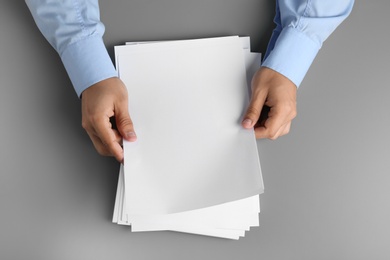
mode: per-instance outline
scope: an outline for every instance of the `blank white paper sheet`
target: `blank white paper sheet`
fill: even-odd
[[[150,231],[167,230],[234,239],[241,238],[250,227],[259,226],[258,215],[260,211],[259,196],[264,190],[254,131],[242,128],[241,121],[249,101],[247,73],[252,73],[260,64],[260,55],[249,52],[249,38],[229,37],[122,45],[115,47],[116,64],[119,76],[127,87],[129,98],[129,110],[139,139],[133,143],[124,141],[124,163],[120,172],[113,221],[119,224],[132,225],[132,231]]]

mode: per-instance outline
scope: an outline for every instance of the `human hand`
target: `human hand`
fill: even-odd
[[[82,94],[82,125],[88,134],[99,154],[106,156],[114,156],[119,162],[123,162],[123,149],[121,143],[123,138],[129,141],[135,141],[137,139],[131,119],[128,112],[128,99],[127,90],[123,82],[118,78],[114,77],[99,82],[84,90]],[[115,117],[115,121],[117,129],[114,129],[110,121],[111,117]]]
[[[283,135],[287,134],[290,130],[292,120],[296,115],[296,96],[297,88],[295,84],[283,75],[273,70],[266,67],[261,67],[253,77],[251,86],[252,90],[252,94],[251,99],[242,123],[242,127],[249,129],[254,127],[256,138],[268,138],[274,140]]]

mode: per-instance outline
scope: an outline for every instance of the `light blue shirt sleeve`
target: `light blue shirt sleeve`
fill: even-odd
[[[102,80],[112,77],[116,77],[117,73],[109,56],[106,48],[103,42],[104,26],[100,20],[98,0],[60,0],[25,0],[38,27],[44,36],[59,54],[78,96],[88,87]]]
[[[78,96],[87,88],[95,83],[108,78],[118,76],[103,42],[104,26],[100,20],[98,0],[25,0],[38,27],[46,38],[59,54],[71,80]],[[276,27],[272,35],[262,66],[268,67],[286,76],[298,87],[301,83],[311,64],[325,40],[350,13],[353,5],[354,0],[277,0],[275,21]]]
[[[263,61],[262,66],[270,68],[282,74],[288,78],[298,87],[301,83],[309,68],[325,40],[350,13],[354,2],[353,0],[276,0],[276,13],[274,21],[276,24]]]

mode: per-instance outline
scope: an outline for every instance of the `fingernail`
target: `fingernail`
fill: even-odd
[[[127,132],[125,136],[127,140],[133,141],[136,140],[137,136],[136,136],[135,132]]]
[[[243,122],[243,126],[246,127],[251,127],[252,123],[252,120],[250,119],[245,119]]]

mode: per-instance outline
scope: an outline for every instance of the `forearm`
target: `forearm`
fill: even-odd
[[[83,91],[90,86],[105,79],[116,76],[117,74],[103,42],[104,25],[100,22],[98,0],[92,0],[83,1],[69,0],[57,1],[55,0],[25,0],[39,29],[52,46],[56,49],[60,56],[76,91],[79,97]]]

